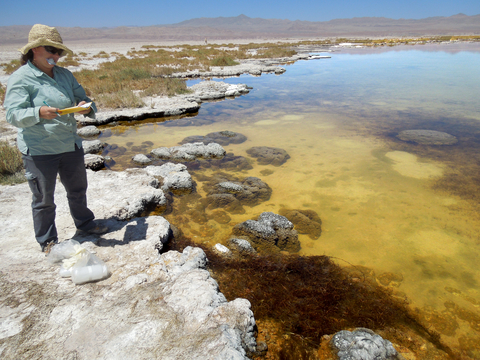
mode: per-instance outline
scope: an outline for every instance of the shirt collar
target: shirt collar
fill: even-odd
[[[36,67],[29,59],[27,63],[31,70],[34,74],[35,76],[40,77],[44,75],[45,73],[41,70]],[[56,69],[56,65],[53,69],[55,75]]]

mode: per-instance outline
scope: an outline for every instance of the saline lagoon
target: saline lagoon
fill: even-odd
[[[390,288],[395,296],[407,299],[410,307],[418,310],[421,317],[450,347],[468,350],[470,356],[480,359],[480,213],[480,45],[475,43],[341,49],[329,53],[330,59],[299,61],[284,66],[287,71],[281,75],[265,74],[259,77],[249,76],[211,80],[246,84],[253,89],[241,97],[203,104],[197,115],[180,118],[153,119],[104,127],[101,140],[110,145],[109,155],[116,160],[110,169],[119,170],[137,166],[130,159],[138,153],[148,154],[152,148],[177,146],[185,137],[227,130],[246,135],[247,141],[223,146],[228,153],[246,158],[251,166],[243,169],[188,169],[197,184],[197,192],[183,209],[164,216],[196,242],[211,246],[217,243],[225,244],[235,224],[251,219],[266,211],[277,213],[283,208],[315,211],[322,220],[322,234],[317,240],[300,233],[301,255],[328,255],[341,266],[354,266],[373,277],[379,285]],[[241,179],[250,176],[261,178],[273,190],[270,199],[254,207],[246,206],[243,214],[230,214],[220,223],[207,208],[201,221],[194,211],[206,194],[201,181],[219,171]],[[433,130],[456,136],[457,143],[449,145],[427,145],[399,139],[398,134],[407,130]],[[255,146],[283,148],[291,157],[281,166],[260,165],[246,151]],[[111,145],[123,149],[123,154],[114,152]]]

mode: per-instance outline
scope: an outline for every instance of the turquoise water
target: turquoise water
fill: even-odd
[[[459,347],[459,339],[472,339],[471,344],[480,344],[480,275],[478,269],[480,249],[480,218],[477,213],[480,194],[480,55],[477,44],[467,45],[452,52],[448,45],[433,47],[395,47],[391,51],[362,49],[331,53],[331,59],[301,61],[286,66],[287,72],[282,75],[243,76],[223,80],[229,83],[245,83],[254,89],[248,94],[235,99],[203,104],[189,126],[174,126],[176,120],[114,127],[112,136],[102,140],[129,149],[123,156],[114,157],[117,163],[112,170],[133,166],[129,159],[137,153],[130,148],[150,140],[155,147],[176,145],[187,136],[227,130],[243,133],[248,139],[245,143],[225,146],[227,151],[251,160],[253,169],[231,173],[237,177],[258,176],[274,190],[271,199],[240,214],[229,214],[232,220],[226,224],[217,223],[206,210],[207,222],[199,222],[184,213],[168,214],[167,219],[197,241],[209,244],[225,243],[234,224],[257,216],[264,211],[278,212],[282,208],[315,210],[322,220],[322,236],[315,240],[300,234],[303,255],[329,255],[345,266],[352,264],[373,270],[378,283],[391,289],[396,296],[406,297],[413,308],[418,308],[428,323],[453,347]],[[401,141],[396,136],[401,130],[422,129],[444,131],[457,137],[458,144],[451,146],[425,146]],[[271,146],[285,149],[291,157],[283,166],[259,165],[245,152],[253,146]],[[213,169],[192,172],[198,184],[198,195],[205,196],[199,174],[210,176]]]

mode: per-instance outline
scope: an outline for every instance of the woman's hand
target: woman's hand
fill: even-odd
[[[39,111],[39,116],[44,119],[51,120],[59,116],[57,112],[60,109],[46,106],[42,106]]]
[[[89,112],[90,114],[91,108],[89,108],[83,111],[78,112],[78,114],[87,115]],[[86,101],[82,101],[76,106],[80,106],[86,103]]]

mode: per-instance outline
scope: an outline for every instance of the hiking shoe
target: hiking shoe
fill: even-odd
[[[50,252],[53,246],[57,244],[59,240],[55,239],[54,240],[50,240],[45,242],[41,244],[41,251],[45,253],[45,255],[48,255]]]
[[[87,230],[85,230],[77,229],[75,235],[82,235],[89,234],[100,235],[108,232],[109,230],[108,226],[95,223],[97,224],[93,227]]]
[[[86,231],[86,232],[90,234],[94,234],[99,235],[107,233],[109,229],[108,226],[104,225],[96,225],[95,227]]]

